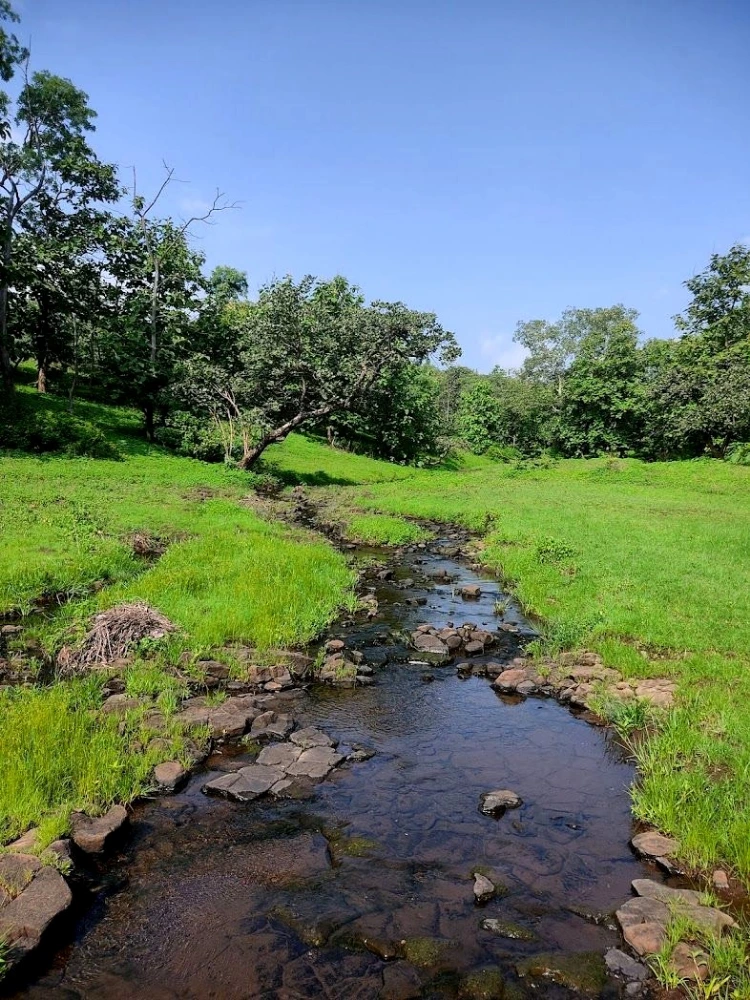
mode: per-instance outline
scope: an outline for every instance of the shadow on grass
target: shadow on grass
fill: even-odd
[[[290,470],[280,470],[269,464],[260,463],[257,471],[261,474],[270,476],[279,481],[285,486],[305,485],[310,486],[352,486],[361,484],[361,479],[357,478],[337,476],[332,476],[321,470],[310,472],[297,472]]]

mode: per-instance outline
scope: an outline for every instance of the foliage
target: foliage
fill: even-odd
[[[17,405],[4,415],[0,413],[0,448],[14,449],[36,453],[58,452],[70,457],[87,457],[103,459],[120,459],[120,453],[116,445],[94,424],[63,411],[46,409],[33,410]]]

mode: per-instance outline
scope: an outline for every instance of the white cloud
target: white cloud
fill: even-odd
[[[520,367],[527,353],[521,345],[513,342],[512,334],[486,334],[479,335],[479,352],[485,363],[483,367],[491,368],[498,366],[504,369],[515,369]]]

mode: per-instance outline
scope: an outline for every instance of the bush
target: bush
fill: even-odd
[[[726,460],[733,464],[746,466],[750,466],[750,442],[737,442],[729,447],[726,456]]]
[[[62,411],[46,410],[32,411],[24,407],[19,407],[3,414],[0,420],[0,447],[40,453],[56,452],[73,457],[81,456],[102,459],[118,459],[122,457],[116,446],[108,440],[102,431],[93,424]]]
[[[214,424],[207,424],[203,420],[185,411],[177,411],[170,414],[165,425],[157,429],[155,434],[157,442],[183,456],[194,458],[207,462],[222,462],[226,460],[225,443],[218,427]],[[236,444],[230,457],[236,459],[241,458],[241,446]]]

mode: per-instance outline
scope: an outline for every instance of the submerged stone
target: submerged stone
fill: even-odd
[[[488,901],[495,895],[496,887],[494,883],[486,876],[479,872],[473,873],[474,882],[473,889],[475,900],[479,905]]]
[[[482,794],[480,801],[480,809],[484,814],[493,816],[500,815],[507,809],[519,808],[522,804],[522,799],[513,790],[503,789],[489,792]]]
[[[529,929],[510,921],[494,918],[486,918],[481,921],[480,927],[500,937],[511,940],[530,941],[535,940],[537,936],[534,932]]]
[[[543,954],[526,959],[518,963],[516,967],[520,977],[547,978],[559,985],[598,996],[607,983],[607,970],[602,955],[597,952],[553,954]]]
[[[609,972],[620,976],[627,980],[640,982],[648,978],[649,971],[643,964],[617,948],[611,948],[604,955],[605,964]]]
[[[279,768],[254,764],[243,768],[237,772],[225,774],[205,784],[202,789],[205,794],[223,797],[242,802],[251,801],[270,791],[273,786],[285,778],[284,772]]]
[[[498,969],[484,969],[470,974],[460,981],[458,991],[458,997],[467,1000],[502,1000],[505,996],[505,983],[502,975]]]

